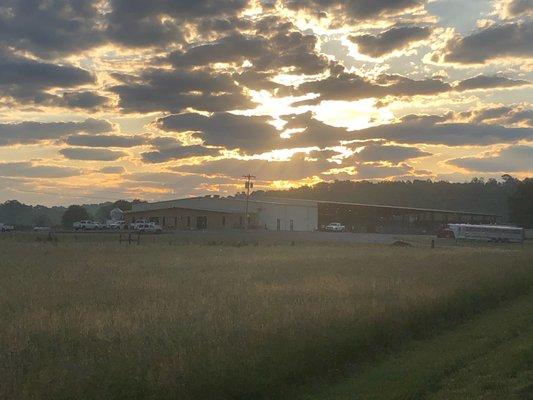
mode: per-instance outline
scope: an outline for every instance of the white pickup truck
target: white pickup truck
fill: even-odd
[[[162,232],[162,227],[159,225],[153,222],[135,222],[130,225],[132,230],[142,232],[151,232],[158,233]]]
[[[9,225],[2,223],[0,223],[0,232],[7,232],[12,231],[14,230],[14,226]]]
[[[346,228],[345,227],[345,226],[337,222],[333,222],[329,224],[325,227],[326,232],[327,231],[334,232],[344,232]]]
[[[89,220],[84,220],[76,222],[75,222],[72,227],[76,230],[94,230],[101,229],[101,224],[97,222]]]

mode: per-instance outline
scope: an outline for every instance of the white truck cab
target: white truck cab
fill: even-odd
[[[346,228],[345,227],[345,226],[337,222],[333,222],[329,224],[325,227],[326,232],[327,231],[336,232],[344,232]]]

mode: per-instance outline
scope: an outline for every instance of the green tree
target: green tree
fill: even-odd
[[[70,205],[64,213],[62,217],[62,224],[64,227],[71,228],[74,222],[82,220],[85,220],[90,218],[88,213],[86,209],[79,205]]]
[[[126,200],[118,200],[113,204],[113,208],[118,208],[122,210],[123,211],[128,211],[132,209],[132,203]]]
[[[114,207],[115,209],[114,204],[110,203],[106,203],[101,206],[100,206],[96,212],[95,217],[98,221],[105,222],[109,217],[110,212]]]
[[[517,184],[516,190],[509,198],[509,208],[510,220],[520,226],[527,228],[533,228],[533,178],[527,178]]]
[[[45,214],[38,214],[34,219],[34,224],[35,226],[48,227],[52,226],[52,222],[49,216]]]

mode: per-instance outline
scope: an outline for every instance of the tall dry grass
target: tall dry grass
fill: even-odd
[[[513,250],[456,248],[441,250],[363,246],[234,247],[148,245],[119,247],[115,244],[79,243],[21,243],[5,240],[0,242],[0,399],[228,399],[271,398],[287,385],[314,377],[351,362],[356,363],[385,350],[410,337],[436,330],[502,299],[533,288],[533,253],[526,249]]]

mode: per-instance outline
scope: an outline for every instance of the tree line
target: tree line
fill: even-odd
[[[255,191],[254,196],[267,196],[369,204],[412,207],[485,213],[501,215],[506,222],[512,222],[525,227],[533,227],[533,177],[520,180],[508,175],[503,175],[501,180],[491,179],[474,178],[470,182],[456,183],[445,181],[418,180],[408,181],[344,181],[322,182],[312,186],[304,186],[287,190]]]
[[[503,175],[501,180],[476,178],[467,183],[453,183],[445,181],[416,180],[410,181],[382,181],[378,182],[362,181],[344,181],[324,182],[311,186],[304,186],[287,190],[256,191],[251,195],[255,197],[266,196],[358,203],[440,209],[486,213],[502,215],[507,222],[512,222],[524,227],[533,228],[533,177],[520,180],[508,175]],[[67,208],[59,206],[51,207],[27,205],[11,199],[0,205],[0,222],[13,225],[18,229],[29,229],[34,226],[58,226],[71,227],[73,222],[86,219],[93,219],[104,222],[109,216],[109,212],[116,207],[126,211],[131,209],[132,205],[143,200],[108,202],[97,204],[73,205]]]

